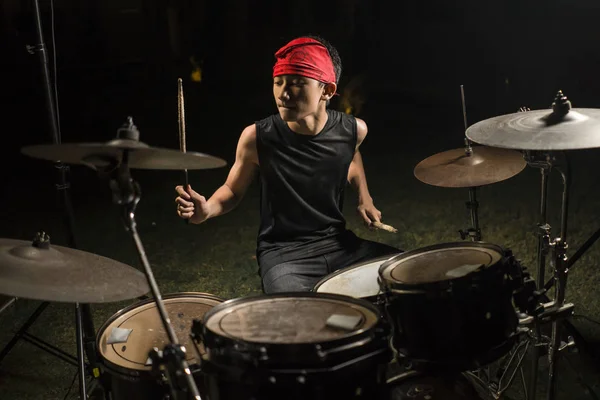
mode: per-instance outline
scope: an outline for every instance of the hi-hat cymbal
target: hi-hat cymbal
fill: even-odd
[[[168,170],[183,170],[208,169],[224,167],[227,163],[220,158],[197,152],[189,152],[183,153],[177,150],[151,147],[142,142],[126,139],[116,139],[106,143],[80,143],[35,145],[22,148],[22,153],[32,157],[52,161],[59,161],[66,164],[80,164],[92,167],[105,167],[113,163],[120,164],[124,151],[129,151],[128,164],[131,169]]]
[[[563,117],[549,109],[514,113],[495,117],[475,123],[467,129],[466,134],[467,138],[477,143],[488,146],[524,150],[567,150],[596,148],[600,147],[600,109],[582,108],[572,108]]]
[[[516,151],[480,146],[473,146],[470,155],[467,155],[464,148],[455,149],[439,153],[422,160],[414,169],[414,177],[427,184],[442,187],[476,187],[503,181],[519,173],[525,168],[526,164],[521,153]]]
[[[130,266],[98,255],[66,247],[51,245],[45,240],[38,247],[30,242],[12,239],[0,239],[0,293],[16,297],[49,301],[76,303],[105,303],[137,298],[149,292],[149,287],[144,274]]]

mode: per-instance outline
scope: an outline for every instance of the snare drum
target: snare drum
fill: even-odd
[[[378,272],[381,265],[386,261],[392,257],[392,254],[349,266],[336,271],[326,276],[317,283],[313,289],[314,292],[323,293],[331,293],[344,295],[362,299],[370,302],[376,304],[380,302],[381,289],[379,283],[379,279]]]
[[[202,366],[209,398],[213,400],[242,400],[259,399],[263,400],[300,399],[322,400],[327,399],[374,399],[385,386],[385,366],[392,357],[387,338],[389,333],[374,306],[365,301],[335,294],[305,293],[283,293],[230,300],[210,310],[204,317],[202,323],[195,326],[194,331],[201,339],[206,351]]]
[[[403,253],[392,258],[383,264],[379,270],[380,282],[385,295],[386,308],[393,330],[393,343],[398,352],[422,367],[466,370],[490,363],[507,353],[516,340],[518,317],[512,302],[515,285],[509,274],[510,261],[503,249],[496,245],[478,242],[455,242],[436,245]]]
[[[153,298],[148,299],[123,309],[111,317],[99,330],[97,341],[98,350],[112,398],[116,400],[162,400],[168,392],[168,386],[150,373],[152,369],[148,353],[155,347],[162,350],[169,342]],[[197,359],[189,338],[192,323],[194,319],[202,318],[204,314],[217,305],[223,303],[222,299],[209,294],[187,292],[164,295],[163,300],[173,328],[180,342],[186,349],[186,359],[192,370],[197,370]]]

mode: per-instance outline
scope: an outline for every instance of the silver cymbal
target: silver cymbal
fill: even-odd
[[[562,117],[550,109],[529,111],[503,115],[477,122],[467,129],[466,134],[467,138],[475,142],[486,146],[522,150],[572,150],[579,149],[600,148],[600,109],[584,108],[572,108]]]
[[[132,299],[147,294],[150,290],[144,274],[130,266],[102,256],[66,247],[50,245],[48,241],[32,242],[1,238],[0,243],[0,293],[16,297],[49,301],[76,303],[104,303]]]
[[[184,153],[178,150],[151,147],[142,142],[125,139],[116,139],[106,143],[78,143],[35,145],[21,148],[22,153],[30,157],[69,164],[79,164],[94,167],[104,167],[114,163],[119,164],[125,151],[128,150],[128,164],[131,169],[165,170],[181,170],[210,169],[223,167],[228,164],[220,158],[197,152],[188,152]]]

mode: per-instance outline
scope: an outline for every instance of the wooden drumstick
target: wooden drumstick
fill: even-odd
[[[183,88],[182,79],[178,77],[178,116],[179,138],[180,150],[182,153],[186,153],[186,143],[185,122],[184,99],[183,92]],[[184,190],[188,191],[186,190],[189,184],[188,175],[188,170],[184,168]],[[185,219],[185,223],[189,223],[189,219]]]
[[[179,134],[180,150],[182,153],[186,153],[186,140],[185,123],[185,119],[184,100],[182,79],[178,77],[178,118]],[[187,189],[189,183],[188,178],[188,173],[187,169],[184,169],[184,174],[185,188]]]
[[[397,229],[392,226],[375,221],[370,224],[375,228],[380,229],[381,229],[385,231],[393,233],[397,233],[398,231]]]

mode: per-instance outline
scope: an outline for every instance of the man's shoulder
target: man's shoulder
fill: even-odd
[[[254,127],[255,125],[256,136],[260,137],[264,137],[266,135],[270,137],[275,134],[279,130],[280,130],[283,123],[278,113],[276,113],[255,122]]]
[[[279,115],[277,112],[266,117],[256,121],[255,120],[255,124],[257,127],[261,127],[266,126],[270,124],[274,124]]]
[[[348,113],[333,109],[327,109],[330,118],[333,118],[334,121],[344,123],[348,123],[355,124],[359,119],[352,114],[348,114]]]

